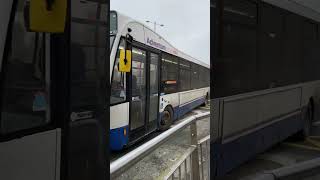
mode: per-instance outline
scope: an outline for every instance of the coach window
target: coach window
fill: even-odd
[[[162,70],[161,84],[161,88],[162,92],[166,93],[166,94],[170,93],[174,93],[177,91],[178,71],[179,67],[178,66],[178,58],[174,56],[167,54],[163,54],[162,57]]]
[[[319,72],[318,68],[319,60],[319,48],[319,43],[317,40],[317,24],[314,23],[309,20],[305,20],[304,24],[303,25],[303,59],[302,63],[303,73],[303,78],[304,82],[310,81],[312,80],[316,80],[318,72]]]
[[[205,69],[205,87],[209,87],[210,85],[210,69]]]
[[[199,88],[201,88],[205,87],[205,72],[206,72],[204,67],[200,66],[199,69]]]
[[[15,14],[10,42],[9,54],[2,70],[5,74],[3,81],[2,98],[2,104],[0,130],[0,134],[5,134],[37,127],[45,125],[49,123],[48,106],[48,93],[46,85],[46,76],[47,74],[45,68],[47,63],[45,57],[44,34],[40,33],[28,32],[25,28],[23,11],[24,7],[24,0],[19,0],[17,6],[17,13]]]
[[[118,50],[116,59],[114,65],[112,76],[111,89],[111,93],[110,104],[115,104],[120,103],[126,101],[126,84],[124,80],[125,78],[124,73],[120,72],[119,71],[119,61],[120,55],[119,51],[120,49],[124,49],[125,42],[124,39],[121,39]]]
[[[199,68],[199,88],[205,87],[205,68],[201,66]]]
[[[199,87],[199,66],[197,64],[193,63],[191,65],[191,89],[195,89]]]
[[[191,87],[190,82],[191,84],[191,71],[190,62],[180,59],[179,66],[180,64],[179,79],[179,83],[180,89],[181,91],[185,91],[190,90]]]
[[[224,5],[223,18],[223,23],[221,20],[221,38],[219,42],[219,46],[217,59],[214,63],[215,70],[215,75],[214,79],[215,83],[215,97],[221,97],[252,91],[256,88],[256,82],[261,82],[257,80],[258,75],[257,74],[257,45],[258,47],[257,40],[257,20],[258,20],[257,16],[258,8],[257,4],[252,1],[244,0],[239,1],[231,0],[225,0]],[[268,22],[274,23],[273,19]],[[229,72],[233,72],[230,77]],[[270,58],[266,59],[270,61]]]

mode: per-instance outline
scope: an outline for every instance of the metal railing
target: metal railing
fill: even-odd
[[[171,170],[165,178],[164,178],[165,180],[176,179],[176,178],[180,180],[181,179],[191,179],[192,175],[191,166],[192,168],[192,154],[195,150],[196,149],[194,145],[193,148],[191,148],[177,164],[173,166]]]
[[[200,140],[198,144],[198,147],[200,155],[200,161],[201,179],[203,180],[207,179],[209,180],[210,178],[210,135],[208,135],[208,136]],[[207,171],[204,170],[208,169],[207,170]],[[207,174],[204,173],[207,172]]]
[[[205,118],[210,117],[210,112],[206,112],[190,116],[184,119],[178,124],[172,127],[151,140],[143,144],[137,148],[131,151],[120,158],[114,161],[110,165],[110,175],[111,179],[115,178],[138,162],[151,152],[156,149],[170,138],[177,134],[179,132],[183,130],[187,127],[190,126],[191,145],[193,146],[193,150],[186,155],[185,162],[189,156],[190,165],[191,164],[189,168],[191,173],[191,179],[199,180],[200,178],[199,166],[201,165],[201,158],[199,163],[198,143],[197,134],[197,129],[196,122]],[[207,146],[209,146],[208,139],[207,139],[201,143],[205,142]],[[183,161],[177,168],[181,165],[184,161]],[[180,172],[180,178],[182,175]],[[199,146],[202,148],[203,145]],[[176,169],[172,172],[174,173]],[[171,176],[169,174],[168,178]],[[187,163],[184,164],[187,166]],[[188,170],[188,166],[186,169]],[[181,173],[181,167],[180,170]]]
[[[209,135],[198,141],[197,146],[192,145],[193,147],[192,149],[188,151],[180,161],[175,165],[164,179],[168,180],[172,179],[177,179],[181,180],[186,179],[199,178],[202,180],[209,180],[210,178],[209,170],[210,170],[210,135]],[[193,154],[198,152],[198,160],[197,162],[197,157],[193,158]],[[196,171],[195,172],[194,168],[198,168],[200,170]],[[195,164],[193,164],[193,161],[196,161]]]

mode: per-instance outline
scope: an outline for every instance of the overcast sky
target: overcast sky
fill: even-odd
[[[147,25],[153,29],[153,24],[147,23],[144,21],[155,21],[160,24],[164,24],[164,27],[157,26],[156,31],[175,47],[181,51],[208,64],[210,63],[210,4],[209,0],[110,0],[111,4],[111,10],[116,10],[126,15]]]

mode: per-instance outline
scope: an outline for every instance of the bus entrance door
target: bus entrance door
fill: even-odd
[[[147,90],[147,71],[146,67],[147,57],[146,51],[133,47],[132,50],[132,60],[131,83],[131,93],[130,116],[130,141],[137,139],[145,134],[146,116],[145,110],[147,102],[147,98],[146,94]]]
[[[154,131],[157,127],[158,118],[159,110],[159,78],[160,80],[159,71],[159,55],[155,53],[149,53],[149,72],[148,70],[149,78],[149,84],[148,92],[149,96],[148,113],[149,122],[148,125],[148,132]]]
[[[159,65],[158,67],[159,60],[159,56],[154,53],[150,53],[144,50],[134,47],[132,49],[132,58],[131,85],[131,92],[130,115],[130,142],[134,141],[153,131],[157,128],[158,106],[159,98],[158,94],[159,90]]]

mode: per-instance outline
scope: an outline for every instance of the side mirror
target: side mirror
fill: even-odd
[[[28,30],[34,32],[38,32],[59,33],[63,33],[65,28],[65,24],[67,11],[67,1],[65,0],[30,0],[30,2],[26,4],[25,9],[25,13],[26,25]]]
[[[129,50],[120,49],[120,53],[119,66],[119,71],[122,72],[130,72],[131,70],[131,51]]]

